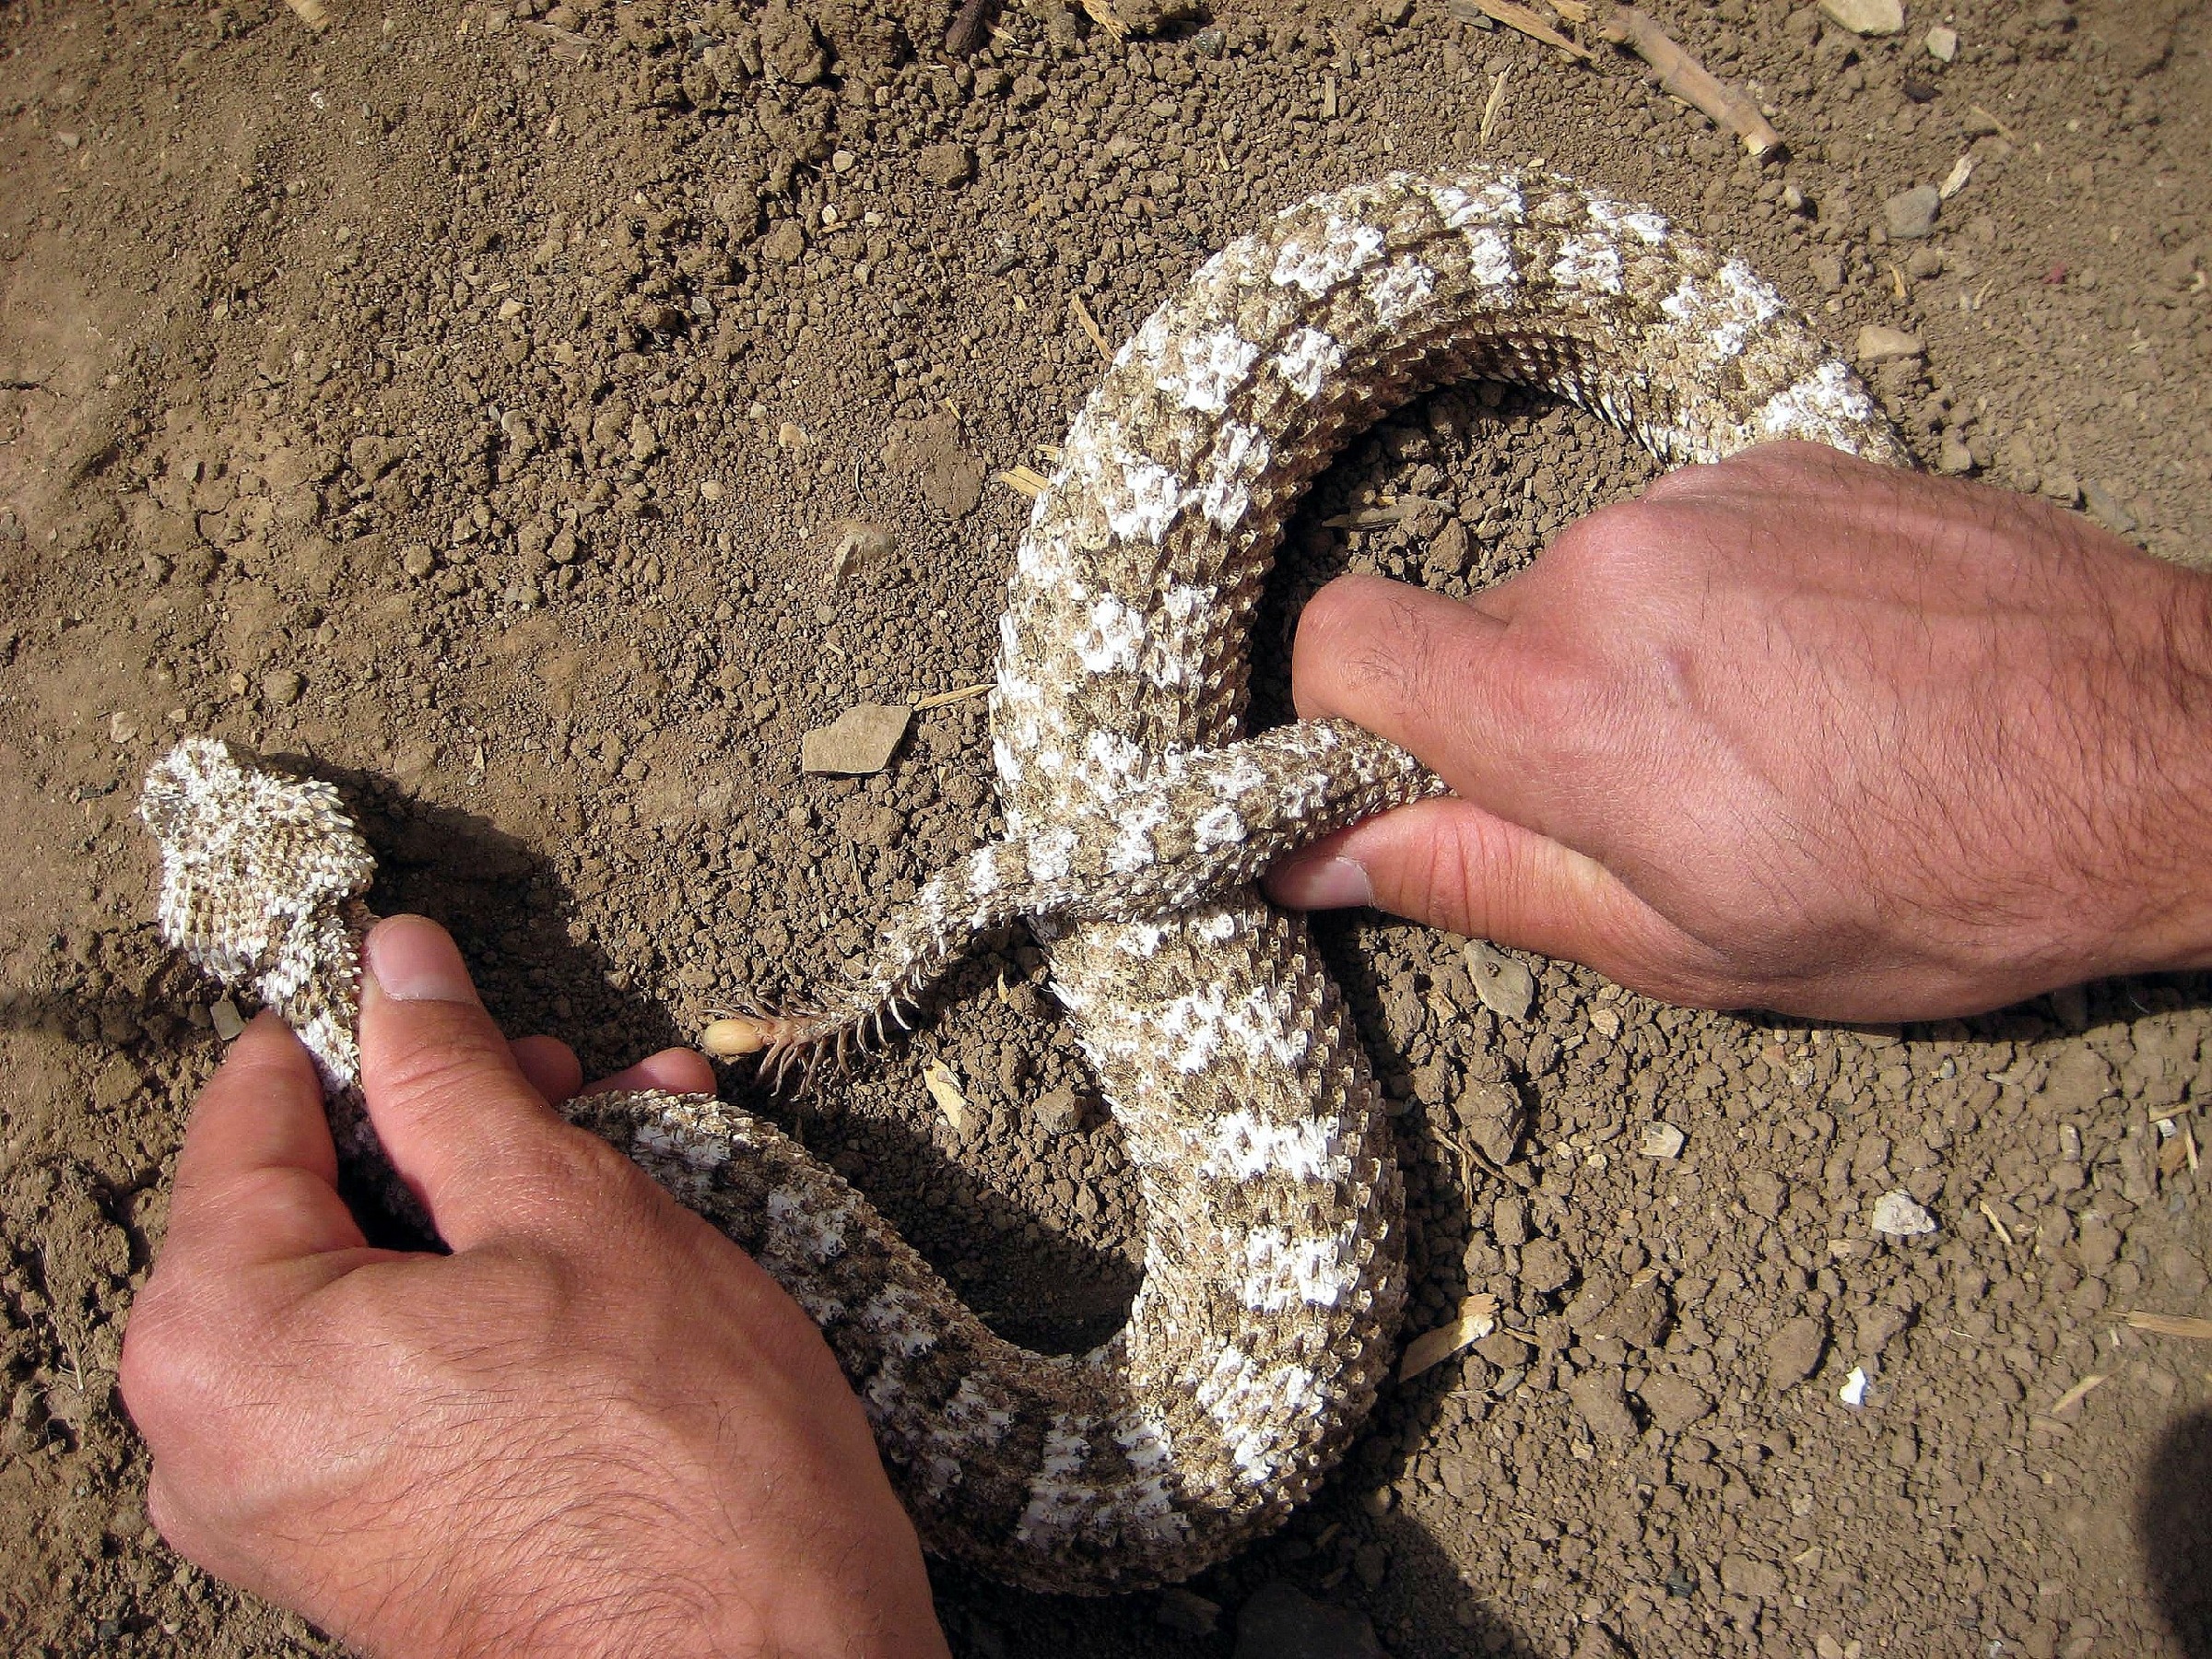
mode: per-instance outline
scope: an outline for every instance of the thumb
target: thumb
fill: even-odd
[[[365,941],[360,1023],[363,1091],[371,1120],[397,1171],[422,1201],[446,1243],[457,1252],[501,1233],[534,1230],[571,1212],[574,1182],[595,1161],[588,1148],[604,1146],[559,1117],[526,1078],[504,1037],[480,1003],[458,950],[442,927],[420,916],[401,915],[380,922]]]
[[[1273,867],[1265,883],[1271,899],[1288,907],[1311,910],[1365,904],[1458,934],[1583,962],[1618,978],[1627,961],[1644,958],[1655,933],[1675,931],[1601,865],[1574,850],[1465,801],[1447,797],[1423,802],[1379,816],[1318,841]]]
[[[1343,717],[1407,750],[1441,777],[1460,797],[1522,824],[1548,829],[1563,723],[1587,697],[1570,688],[1572,665],[1524,644],[1529,629],[1515,627],[1526,577],[1514,579],[1464,601],[1379,577],[1347,575],[1316,593],[1299,618],[1293,649],[1293,690],[1302,718]]]

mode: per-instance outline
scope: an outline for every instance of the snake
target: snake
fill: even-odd
[[[712,1096],[598,1095],[566,1106],[750,1252],[816,1321],[862,1402],[894,1483],[929,1551],[1014,1585],[1100,1594],[1182,1582],[1282,1524],[1339,1463],[1390,1374],[1407,1295],[1403,1188],[1372,1072],[1303,919],[1268,905],[1254,880],[1272,860],[1341,826],[1444,791],[1435,774],[1400,748],[1338,719],[1246,731],[1252,620],[1290,510],[1348,440],[1426,388],[1481,377],[1552,394],[1623,428],[1665,463],[1712,463],[1761,441],[1799,438],[1900,466],[1912,458],[1864,385],[1771,284],[1655,212],[1547,173],[1478,169],[1438,177],[1402,173],[1310,196],[1213,255],[1124,343],[1076,418],[1018,547],[1002,618],[989,728],[1004,832],[942,869],[883,924],[868,962],[812,1008],[744,1015],[775,1074],[909,1023],[924,989],[984,931],[1026,922],[1126,1150],[1143,1206],[1144,1275],[1121,1330],[1086,1353],[1042,1355],[994,1334],[855,1188],[760,1114]],[[321,1067],[342,1153],[372,1167],[380,1156],[361,1098],[355,1018],[371,855],[330,784],[284,774],[211,738],[187,738],[152,767],[141,809],[160,847],[159,926],[172,946],[289,1018]]]

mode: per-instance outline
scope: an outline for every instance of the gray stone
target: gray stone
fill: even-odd
[[[1526,1122],[1526,1110],[1518,1093],[1510,1084],[1479,1080],[1469,1085],[1457,1102],[1456,1113],[1468,1141],[1493,1165],[1501,1169],[1512,1161]]]
[[[1864,1359],[1877,1358],[1910,1322],[1909,1314],[1893,1304],[1882,1302],[1859,1311],[1854,1321],[1854,1333],[1857,1357]]]
[[[1901,0],[1819,0],[1822,13],[1846,29],[1862,36],[1886,35],[1899,33],[1905,24]]]
[[[1526,1018],[1534,997],[1534,977],[1526,966],[1514,958],[1483,941],[1471,941],[1465,949],[1465,965],[1479,1000],[1500,1018],[1519,1022]]]
[[[1246,1600],[1238,1616],[1238,1638],[1233,1659],[1386,1659],[1385,1652],[1366,1615],[1313,1600],[1285,1581],[1268,1583]]]
[[[1862,368],[1877,368],[1889,363],[1917,359],[1923,356],[1924,348],[1920,336],[1886,325],[1869,324],[1861,328],[1856,340],[1855,354]]]
[[[1156,1617],[1161,1625],[1186,1635],[1201,1637],[1215,1634],[1220,1611],[1219,1605],[1186,1588],[1176,1586],[1160,1591],[1156,1605]]]
[[[1666,1289],[1655,1277],[1634,1282],[1603,1316],[1596,1326],[1600,1334],[1615,1337],[1631,1347],[1649,1347],[1660,1341],[1671,1320],[1671,1300]]]
[[[1932,234],[1942,203],[1941,193],[1936,185],[1918,185],[1888,196],[1884,203],[1884,223],[1888,233],[1893,239],[1916,240]]]
[[[1072,1088],[1063,1086],[1049,1091],[1038,1099],[1032,1110],[1037,1122],[1049,1134],[1056,1137],[1077,1132],[1082,1126],[1084,1116],[1080,1099]]]
[[[1565,1250],[1557,1241],[1540,1238],[1530,1242],[1522,1252],[1519,1281],[1524,1287],[1544,1294],[1562,1288],[1572,1277],[1572,1264]]]
[[[1884,1236],[1900,1238],[1923,1236],[1936,1231],[1936,1222],[1925,1208],[1902,1191],[1892,1191],[1884,1194],[1877,1200],[1871,1219],[1872,1230]]]
[[[859,775],[878,772],[888,760],[911,722],[912,709],[907,705],[861,704],[846,711],[831,725],[808,731],[802,739],[801,770],[809,774]]]

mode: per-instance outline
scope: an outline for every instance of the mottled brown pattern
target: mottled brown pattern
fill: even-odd
[[[1665,458],[1709,461],[1766,437],[1806,437],[1900,464],[1907,455],[1851,374],[1750,271],[1678,235],[1660,218],[1547,179],[1488,172],[1431,181],[1402,175],[1308,200],[1215,257],[1138,331],[1078,417],[1018,553],[1004,622],[992,725],[1007,835],[937,877],[883,932],[875,963],[821,1012],[784,1028],[799,1042],[839,1041],[909,999],[982,928],[1027,916],[1124,1135],[1147,1203],[1147,1274],[1124,1331],[1093,1353],[1061,1360],[1027,1352],[992,1335],[858,1194],[767,1124],[714,1100],[635,1095],[580,1102],[576,1112],[753,1251],[821,1324],[874,1421],[887,1462],[931,1549],[1036,1587],[1099,1593],[1188,1577],[1283,1520],[1341,1456],[1389,1366],[1405,1295],[1399,1180],[1367,1065],[1300,921],[1270,912],[1249,883],[1271,858],[1324,831],[1441,787],[1411,757],[1338,722],[1243,736],[1248,624],[1290,504],[1344,440],[1428,384],[1478,374],[1544,386],[1624,424]],[[324,794],[235,766],[217,744],[182,745],[148,780],[147,818],[163,841],[165,932],[223,977],[252,982],[309,1036],[340,1100],[350,1100],[359,845]],[[277,911],[309,920],[271,933],[256,919]]]

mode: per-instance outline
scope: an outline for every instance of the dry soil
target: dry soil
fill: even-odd
[[[1923,343],[1873,377],[1925,463],[2077,505],[2164,557],[2212,558],[2211,18],[2172,0],[1909,6],[1901,34],[1862,41],[1788,0],[1661,0],[1661,21],[1770,108],[1791,152],[1759,167],[1604,44],[1585,65],[1434,0],[1217,11],[1124,43],[1056,0],[1007,8],[972,59],[947,57],[945,9],[920,0],[523,0],[507,10],[336,0],[181,5],[0,3],[0,1644],[23,1654],[325,1653],[331,1642],[180,1561],[146,1524],[143,1456],[113,1388],[121,1332],[162,1234],[166,1184],[186,1102],[218,1054],[207,989],[155,939],[136,781],[172,735],[207,731],[301,760],[346,785],[385,862],[379,906],[427,910],[455,928],[511,1029],[559,1031],[604,1068],[684,1034],[735,984],[786,995],[836,971],[893,900],[993,826],[981,700],[924,711],[888,771],[861,782],[801,777],[798,738],[856,702],[902,702],[983,681],[1023,498],[999,480],[1062,433],[1111,346],[1213,248],[1303,193],[1401,167],[1542,159],[1739,247],[1848,351],[1871,324]],[[1176,1592],[1085,1605],[940,1574],[939,1609],[960,1654],[2211,1654],[2212,1344],[2133,1328],[2129,1313],[2212,1314],[2198,1112],[2212,1100],[2212,1026],[2202,980],[2096,984],[1984,1019],[1870,1031],[1667,1010],[1549,961],[1520,1017],[1484,1006],[1457,940],[1369,916],[1323,930],[1387,1089],[1411,1190],[1417,1333],[1493,1293],[1502,1329],[1387,1394],[1339,1478],[1279,1535]],[[806,1129],[1006,1332],[1065,1348],[1111,1329],[1140,1273],[1129,1171],[1017,935],[959,975],[924,1030],[813,1109]],[[1315,492],[1257,644],[1274,708],[1298,597],[1345,567],[1465,591],[1652,474],[1628,441],[1568,408],[1477,385],[1432,395],[1358,444]],[[1928,235],[1893,234],[1893,195],[1950,182]],[[1936,1230],[1896,1241],[1869,1229],[1885,1194],[1924,1205]],[[973,1106],[957,1133],[920,1082],[941,1058]],[[1642,1151],[1653,1123],[1682,1132],[1673,1157]]]

